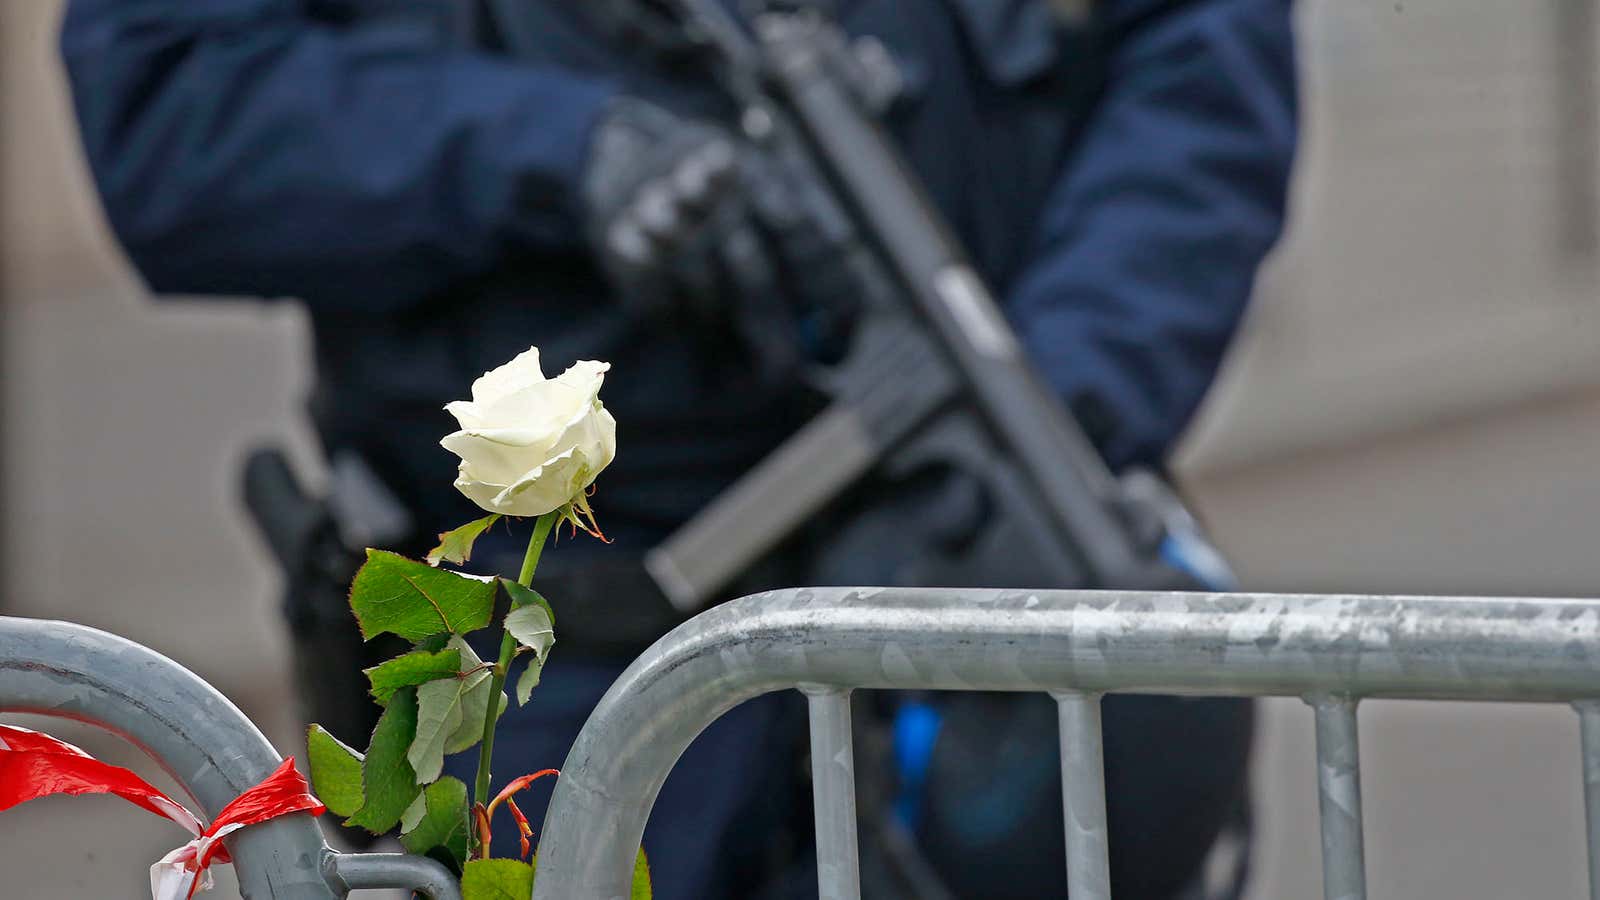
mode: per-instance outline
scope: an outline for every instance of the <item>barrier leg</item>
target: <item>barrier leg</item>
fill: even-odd
[[[1075,693],[1055,693],[1059,712],[1064,810],[1069,894],[1073,900],[1110,900],[1110,886],[1100,695]]]
[[[801,685],[808,701],[820,900],[860,900],[860,887],[852,734],[849,690],[813,685]]]
[[[1357,702],[1354,698],[1321,696],[1309,699],[1315,713],[1324,890],[1325,900],[1365,900],[1366,895],[1357,716]]]
[[[1589,879],[1591,900],[1600,900],[1600,701],[1583,701],[1575,705],[1580,717],[1584,790],[1586,814]]]

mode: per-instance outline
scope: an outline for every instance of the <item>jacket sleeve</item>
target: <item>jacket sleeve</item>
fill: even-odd
[[[293,296],[349,314],[399,310],[453,281],[482,272],[510,251],[566,246],[576,232],[576,186],[589,131],[610,95],[609,86],[566,71],[533,67],[452,47],[422,21],[340,26],[307,17],[298,0],[71,0],[60,39],[88,159],[114,231],[152,287],[162,292]]]
[[[1111,1],[1103,12],[1110,52],[1106,89],[1041,217],[1032,256],[1006,296],[1008,313],[1048,381],[1064,395],[1112,465],[1158,464],[1198,407],[1245,307],[1258,266],[1281,231],[1296,134],[1297,102],[1289,0],[1195,0],[1179,3]]]

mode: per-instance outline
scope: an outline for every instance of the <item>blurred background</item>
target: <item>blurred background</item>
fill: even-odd
[[[1309,0],[1299,6],[1306,117],[1291,231],[1260,282],[1253,317],[1178,464],[1184,485],[1252,590],[1600,596],[1600,4],[1592,0]],[[303,748],[291,720],[275,572],[238,509],[235,466],[253,442],[288,439],[307,467],[314,462],[299,406],[308,384],[304,319],[291,304],[153,304],[109,237],[82,163],[55,49],[57,0],[0,3],[0,611],[68,619],[108,629],[162,650],[208,678],[257,720],[287,755]],[[1554,898],[1582,896],[1585,876],[1576,718],[1563,708],[1366,703],[1362,721],[1371,895],[1384,898]],[[144,898],[144,867],[178,842],[179,834],[112,800],[42,803],[6,819],[6,893],[19,897]],[[1255,777],[1262,820],[1253,899],[1316,897],[1320,890],[1310,712],[1295,700],[1267,703]],[[113,740],[84,736],[94,750],[127,762]]]

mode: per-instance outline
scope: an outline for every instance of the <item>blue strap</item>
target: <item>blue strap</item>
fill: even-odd
[[[934,749],[942,726],[942,713],[928,698],[912,698],[902,703],[896,712],[892,727],[894,763],[900,780],[893,805],[894,815],[908,829],[915,830],[923,816],[924,794]]]

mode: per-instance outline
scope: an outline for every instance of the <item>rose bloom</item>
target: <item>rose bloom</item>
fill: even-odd
[[[454,401],[445,407],[458,421],[460,429],[442,439],[441,445],[461,458],[455,487],[482,508],[493,513],[516,516],[538,516],[560,508],[576,499],[616,457],[615,420],[597,397],[610,363],[580,360],[555,379],[544,378],[536,346],[474,381],[471,401]]]

